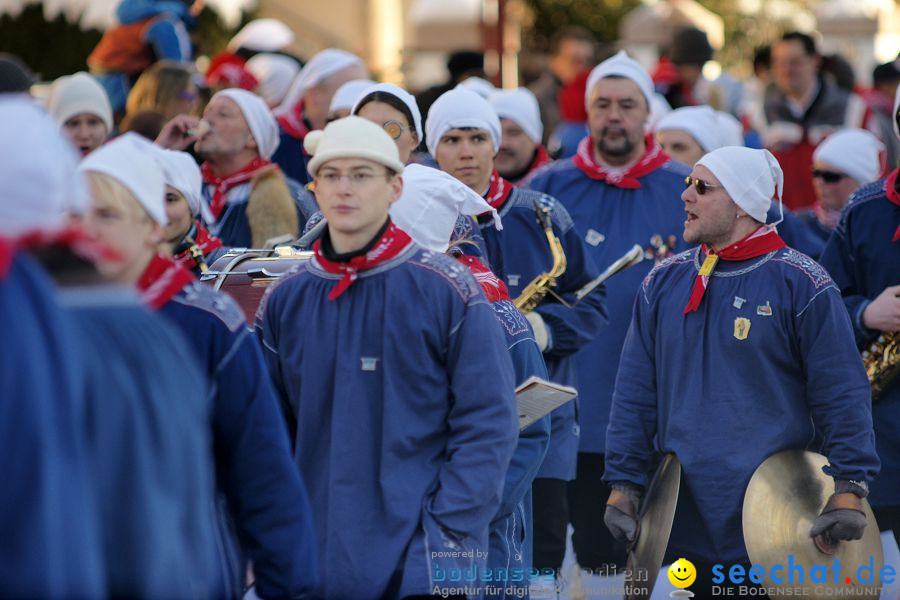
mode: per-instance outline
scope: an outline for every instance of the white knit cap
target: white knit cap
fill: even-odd
[[[64,224],[64,213],[68,208],[77,213],[83,213],[88,201],[83,177],[75,172],[79,158],[69,142],[62,135],[56,123],[26,95],[6,94],[0,96],[0,145],[4,152],[4,159],[0,163],[0,236],[12,237],[35,230],[46,231],[61,228]]]
[[[439,142],[448,130],[459,128],[479,128],[488,132],[493,143],[494,150],[499,149],[501,136],[501,127],[496,112],[486,100],[474,92],[464,89],[456,88],[443,94],[433,103],[428,112],[426,123],[426,141],[429,152],[434,156]]]
[[[493,213],[495,226],[502,230],[497,212],[483,198],[452,176],[440,170],[417,164],[410,164],[403,171],[403,191],[399,199],[390,206],[390,217],[396,225],[410,235],[416,243],[425,248],[437,252],[446,251],[457,220],[460,215],[476,215],[488,212]]]
[[[474,92],[485,99],[487,99],[498,90],[492,83],[480,77],[469,77],[457,84],[456,88],[466,89]]]
[[[105,124],[108,136],[113,130],[113,118],[111,105],[108,97],[102,86],[90,75],[84,72],[79,72],[72,75],[58,78],[51,86],[47,102],[48,111],[61,128],[67,120],[79,114],[86,113],[97,116]]]
[[[163,174],[158,158],[159,148],[143,137],[133,132],[128,132],[102,146],[84,158],[78,168],[81,173],[96,172],[110,176],[123,185],[154,220],[162,226],[168,223],[165,208],[165,186]]]
[[[308,171],[314,178],[321,164],[336,158],[359,158],[371,160],[381,164],[398,173],[404,171],[404,164],[400,161],[399,152],[395,143],[381,127],[370,121],[356,116],[350,116],[329,123],[324,130],[318,130],[308,133],[304,140],[304,147],[313,157],[308,164]]]
[[[512,120],[522,129],[535,144],[541,144],[543,129],[538,102],[534,94],[526,88],[521,87],[513,90],[497,91],[489,97],[489,101],[499,118]]]
[[[715,150],[703,156],[696,164],[704,166],[710,170],[724,187],[732,200],[736,204],[755,220],[764,223],[773,198],[777,198],[780,202],[782,197],[784,177],[782,169],[773,155],[769,151],[743,147],[727,146]]]
[[[373,80],[367,79],[356,79],[344,83],[337,89],[332,99],[329,109],[329,113],[339,110],[348,110],[352,112],[357,100],[361,98],[363,91],[376,84]]]
[[[260,52],[272,52],[281,50],[293,43],[295,38],[292,30],[280,20],[271,18],[263,18],[250,21],[228,42],[227,49],[232,52],[240,48],[245,48],[249,50]]]
[[[387,83],[375,84],[363,90],[354,103],[351,113],[357,115],[359,108],[359,102],[371,94],[377,92],[385,93],[395,97],[407,106],[413,118],[413,125],[418,140],[423,140],[423,134],[421,113],[416,100],[414,96],[402,88],[393,84]]]
[[[814,151],[813,160],[826,163],[856,180],[861,185],[878,179],[882,171],[882,155],[886,149],[879,139],[867,130],[850,128],[840,130],[828,136]]]
[[[719,131],[719,122],[715,111],[708,106],[691,106],[676,109],[663,116],[656,125],[656,132],[676,130],[686,131],[697,143],[705,154],[725,145]]]
[[[186,200],[193,215],[198,215],[200,211],[202,191],[202,178],[199,166],[190,154],[180,151],[160,149],[158,153],[158,159],[164,178],[165,184],[177,190]]]
[[[246,62],[245,69],[253,75],[258,81],[256,91],[266,102],[271,107],[278,106],[285,97],[300,69],[299,62],[289,57],[278,54],[261,53],[254,56]]]
[[[237,104],[247,123],[251,134],[256,142],[260,156],[266,159],[270,159],[278,147],[280,141],[278,125],[271,111],[263,100],[255,94],[246,90],[234,88],[229,88],[216,93],[211,100],[221,96],[228,98]]]
[[[622,50],[595,67],[589,75],[585,91],[585,107],[589,110],[591,96],[594,88],[601,79],[609,77],[623,77],[629,79],[635,83],[644,96],[649,109],[651,100],[655,92],[652,80],[646,69]]]
[[[278,115],[291,112],[295,106],[303,97],[308,89],[314,87],[330,76],[348,67],[356,65],[363,65],[363,61],[357,56],[344,50],[329,48],[319,52],[310,59],[300,71],[280,106],[274,111]]]

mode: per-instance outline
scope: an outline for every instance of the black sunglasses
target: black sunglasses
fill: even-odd
[[[702,196],[710,189],[723,187],[724,186],[711,184],[701,179],[696,178],[692,178],[689,176],[687,176],[684,181],[686,188],[690,187],[693,184],[698,194]]]
[[[842,173],[831,171],[815,169],[812,172],[812,176],[815,178],[819,178],[823,180],[823,182],[831,184],[837,183],[843,179],[846,175]]]

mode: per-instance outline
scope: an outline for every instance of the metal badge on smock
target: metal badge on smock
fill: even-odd
[[[735,308],[740,309],[746,301],[747,300],[738,296],[734,297],[733,305]]]
[[[744,317],[739,317],[735,319],[734,326],[734,337],[739,340],[744,340],[748,338],[749,331],[751,324],[750,320]]]
[[[587,230],[585,237],[586,242],[592,246],[597,246],[605,240],[605,235],[591,228]]]
[[[379,359],[374,357],[361,357],[361,370],[370,372],[375,371],[377,367],[377,363]]]
[[[519,286],[520,276],[519,274],[507,274],[507,283],[511,286]]]
[[[757,306],[757,314],[761,316],[772,316],[773,312],[770,305],[770,301],[767,301],[765,305],[761,305]]]
[[[714,254],[710,254],[706,256],[706,257],[700,269],[699,274],[701,276],[709,277],[711,275],[718,260],[719,256]]]

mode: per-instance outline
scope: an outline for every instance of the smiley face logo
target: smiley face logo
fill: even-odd
[[[696,578],[696,570],[693,564],[684,558],[680,558],[668,568],[668,577],[672,585],[678,588],[686,588],[693,584]]]

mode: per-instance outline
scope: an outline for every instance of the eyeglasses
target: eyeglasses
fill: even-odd
[[[351,187],[358,188],[363,187],[376,178],[382,176],[390,177],[391,173],[386,171],[382,174],[362,172],[344,174],[336,172],[330,172],[317,176],[316,179],[319,185],[325,184],[327,186],[337,186],[343,178],[346,178]]]
[[[398,139],[402,135],[403,131],[411,129],[410,127],[404,126],[396,120],[390,120],[385,122],[382,126],[383,130],[394,140]]]
[[[833,184],[837,183],[847,176],[846,174],[833,171],[814,169],[812,172],[812,177],[822,179],[824,183]]]
[[[696,178],[692,178],[689,176],[687,176],[684,181],[686,188],[690,187],[692,185],[694,186],[698,194],[702,196],[710,189],[715,188],[721,188],[724,186],[711,184],[701,179]]]

